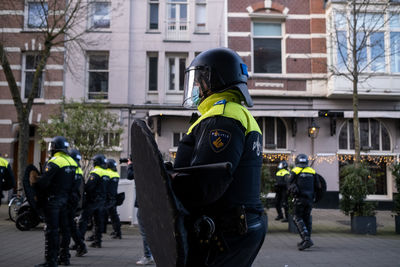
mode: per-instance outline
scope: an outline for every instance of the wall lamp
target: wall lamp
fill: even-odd
[[[311,120],[311,124],[308,128],[308,136],[311,138],[317,138],[319,131],[320,128],[316,123],[313,117]]]

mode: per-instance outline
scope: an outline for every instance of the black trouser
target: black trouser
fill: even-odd
[[[285,186],[281,186],[277,185],[275,188],[276,192],[275,201],[275,206],[279,217],[283,217],[282,210],[283,207],[284,211],[285,218],[287,218],[288,214],[288,203],[287,205],[288,200],[287,187]]]
[[[76,244],[74,245],[82,246],[84,245],[83,241],[80,239],[80,235],[78,227],[76,221],[75,222],[76,212],[77,208],[69,206],[67,211],[68,213],[67,217],[68,217],[69,226],[70,230],[70,236],[74,242]],[[64,238],[61,238],[60,247],[60,256],[62,256],[62,253],[66,250],[64,249],[69,248],[70,241],[70,237],[68,240],[64,240]]]
[[[92,216],[94,217],[94,227],[95,237],[94,241],[98,243],[101,243],[102,233],[104,221],[104,200],[99,200],[99,201],[88,203],[87,204],[82,213],[79,220],[79,232],[80,238],[83,243],[85,236],[85,235],[87,228],[88,223]]]
[[[240,267],[250,267],[255,259],[264,241],[267,229],[267,218],[265,215],[253,214],[247,214],[247,224],[248,228],[247,233],[242,235],[235,233],[221,233],[221,242],[225,244],[225,248],[224,251],[210,251],[210,258],[206,259],[208,255],[198,253],[202,250],[198,246],[198,240],[192,235],[189,236],[189,253],[187,266],[196,267],[233,267],[231,266]]]
[[[67,210],[66,206],[67,198],[60,198],[54,197],[49,199],[46,205],[44,211],[46,227],[45,234],[45,256],[46,262],[52,263],[56,263],[60,245],[60,240],[59,235],[61,234],[63,240],[70,240],[70,230],[69,226]]]
[[[306,199],[300,199],[295,199],[294,204],[294,218],[293,218],[296,225],[303,240],[306,238],[310,238],[312,230],[312,223],[311,216],[312,206],[312,202]]]
[[[109,201],[108,201],[106,205],[105,216],[106,219],[104,225],[104,231],[102,232],[106,232],[106,226],[108,218],[109,217],[110,217],[112,225],[113,230],[114,232],[117,236],[121,236],[121,225],[119,216],[117,212],[116,200],[111,200]]]

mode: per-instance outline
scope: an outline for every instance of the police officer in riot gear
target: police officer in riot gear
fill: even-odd
[[[174,165],[175,168],[225,162],[230,162],[232,166],[232,173],[223,175],[212,172],[205,176],[200,177],[194,173],[180,179],[179,175],[173,178],[172,183],[173,189],[179,199],[190,213],[187,221],[189,249],[187,266],[238,266],[251,266],[264,240],[266,232],[266,218],[263,212],[263,206],[260,200],[260,177],[262,161],[262,136],[261,131],[256,121],[246,108],[240,103],[244,102],[249,108],[253,104],[247,88],[247,80],[248,76],[247,67],[237,53],[227,48],[217,48],[203,52],[196,57],[186,71],[184,97],[184,107],[197,107],[202,115],[190,128],[179,144]]]
[[[102,233],[104,221],[104,209],[106,198],[106,189],[107,183],[109,178],[105,169],[106,167],[106,160],[105,156],[101,154],[97,154],[92,158],[93,162],[94,169],[90,172],[89,177],[85,185],[84,193],[85,199],[84,208],[79,220],[79,230],[80,238],[83,243],[88,223],[91,217],[94,216],[95,232],[95,237],[94,242],[89,246],[97,248],[101,248],[101,243]],[[78,246],[76,256],[82,256],[87,248]]]
[[[295,160],[295,167],[291,171],[291,177],[289,183],[289,192],[292,194],[294,203],[294,213],[293,220],[296,225],[302,240],[298,245],[298,250],[304,250],[314,245],[311,239],[312,223],[311,216],[312,206],[314,198],[314,186],[316,182],[316,173],[314,169],[308,166],[308,157],[304,154],[299,154]]]
[[[121,225],[119,217],[117,210],[116,200],[118,192],[118,185],[120,176],[117,171],[117,164],[115,160],[111,159],[107,159],[107,170],[109,179],[107,187],[107,193],[106,212],[110,218],[113,227],[112,238],[117,239],[121,239]]]
[[[288,220],[288,205],[287,184],[289,180],[290,176],[290,172],[287,170],[288,166],[287,162],[284,160],[279,163],[277,172],[275,175],[275,181],[276,179],[275,188],[276,195],[275,198],[275,206],[278,214],[275,220],[282,220],[282,222],[287,222]],[[284,215],[283,217],[282,208],[284,209]]]
[[[52,157],[46,164],[44,173],[35,185],[36,189],[44,200],[43,208],[46,226],[45,235],[45,262],[35,266],[42,267],[57,266],[57,260],[60,244],[59,234],[68,239],[70,232],[66,210],[69,198],[73,190],[76,170],[78,166],[76,162],[68,155],[68,150],[69,144],[63,136],[58,136],[53,138],[49,145],[49,151]],[[65,252],[68,256],[68,245]]]
[[[75,217],[77,216],[77,210],[81,209],[82,203],[83,189],[84,183],[84,179],[82,170],[80,166],[81,155],[78,149],[70,149],[69,154],[75,161],[78,165],[75,176],[75,184],[72,193],[68,202],[68,218],[70,226],[71,232],[71,236],[75,244],[70,248],[76,250],[78,246],[81,247],[85,247],[85,244],[81,241],[77,225],[75,221]],[[66,240],[61,239],[60,246],[60,253],[58,263],[60,264],[69,265],[69,260],[70,254],[67,258],[62,252],[69,246],[70,239]]]
[[[15,180],[13,172],[11,166],[7,160],[2,157],[0,157],[0,199],[3,198],[2,190],[8,190],[12,189],[15,185]],[[0,200],[0,204],[1,206],[1,202]]]

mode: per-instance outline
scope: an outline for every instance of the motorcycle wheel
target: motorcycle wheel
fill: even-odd
[[[27,211],[25,211],[17,217],[15,222],[16,224],[17,229],[18,229],[21,231],[27,231],[31,229],[32,223],[32,217],[31,212]]]

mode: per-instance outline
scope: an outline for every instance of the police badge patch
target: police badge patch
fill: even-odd
[[[231,137],[231,133],[228,132],[224,130],[218,129],[214,129],[216,130],[211,130],[210,135],[210,145],[214,152],[220,152],[226,148],[230,141]]]

